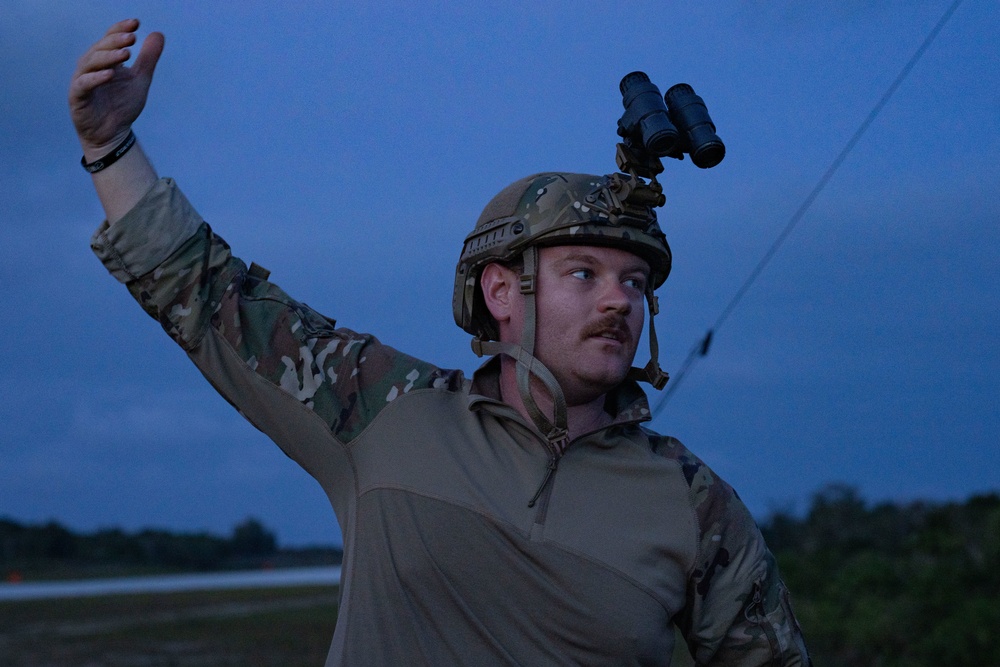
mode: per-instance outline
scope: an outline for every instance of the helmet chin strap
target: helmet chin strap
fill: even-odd
[[[554,375],[534,355],[537,310],[535,297],[538,259],[538,248],[530,245],[523,253],[523,268],[520,278],[520,291],[525,301],[524,320],[520,345],[498,341],[484,341],[474,337],[472,344],[473,350],[478,356],[503,354],[516,361],[516,378],[519,395],[530,417],[540,432],[544,435],[555,452],[561,455],[568,444],[567,406],[564,394]],[[531,376],[540,380],[551,397],[553,406],[553,420],[549,419],[538,406],[531,389]]]
[[[647,382],[659,391],[664,388],[669,379],[669,375],[661,369],[658,363],[658,343],[654,323],[655,315],[659,314],[658,300],[650,287],[646,292],[649,314],[649,338],[650,358],[644,368],[631,367],[626,378],[640,382]]]

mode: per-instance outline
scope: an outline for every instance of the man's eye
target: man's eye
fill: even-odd
[[[627,285],[637,290],[642,291],[645,289],[645,281],[640,278],[631,278],[624,281],[626,285]]]
[[[578,269],[570,273],[573,276],[585,280],[591,278],[594,274],[588,269]]]

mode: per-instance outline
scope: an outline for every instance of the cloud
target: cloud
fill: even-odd
[[[217,410],[205,408],[205,398],[213,402],[219,400],[213,396],[206,397],[204,391],[166,391],[149,386],[117,392],[107,387],[101,387],[98,393],[80,396],[74,408],[68,436],[92,442],[103,440],[110,442],[132,441],[153,444],[176,440],[180,432],[187,441],[210,441],[224,436],[232,426],[232,420],[222,418]]]

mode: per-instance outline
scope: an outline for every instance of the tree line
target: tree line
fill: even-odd
[[[964,502],[933,503],[927,502],[868,504],[851,486],[831,485],[816,493],[805,516],[774,512],[761,528],[792,593],[792,602],[816,665],[841,666],[918,667],[948,665],[1000,666],[1000,646],[996,637],[1000,627],[1000,494],[975,495]]]
[[[249,518],[234,527],[229,536],[224,537],[202,532],[174,532],[149,528],[133,532],[110,528],[86,534],[74,532],[54,521],[36,525],[26,525],[7,518],[0,518],[0,573],[10,580],[56,576],[85,576],[89,570],[154,571],[199,571],[298,564],[339,564],[340,551],[332,547],[317,547],[301,549],[279,548],[275,534],[256,519]]]

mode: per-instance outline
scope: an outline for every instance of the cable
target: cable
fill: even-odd
[[[747,292],[828,183],[867,130],[960,5],[963,0],[955,0],[927,36],[923,42],[898,75],[811,191],[753,270],[723,310],[702,340],[695,344],[652,411],[652,419],[660,413],[697,359],[707,355],[715,331],[719,329]]]

